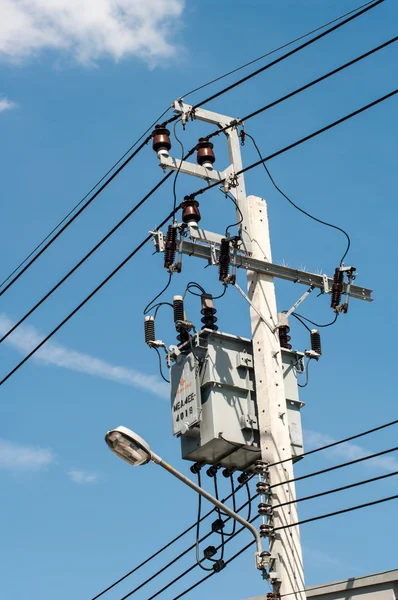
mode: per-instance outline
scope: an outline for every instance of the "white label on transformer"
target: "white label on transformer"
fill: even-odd
[[[192,353],[182,359],[181,363],[175,365],[172,369],[172,387],[171,391],[172,405],[172,413],[173,435],[184,433],[193,425],[198,423],[200,419],[200,388],[197,373],[198,366]]]

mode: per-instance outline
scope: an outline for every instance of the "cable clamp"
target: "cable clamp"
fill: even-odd
[[[149,232],[153,237],[153,242],[157,253],[158,252],[164,252],[165,248],[164,240],[164,236],[161,230],[156,230],[158,231],[149,231]]]

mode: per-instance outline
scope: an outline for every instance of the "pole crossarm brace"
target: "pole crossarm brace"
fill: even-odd
[[[284,266],[253,258],[238,252],[236,258],[236,267],[254,271],[260,273],[301,284],[311,286],[327,293],[332,289],[333,281],[330,277]],[[181,247],[181,251],[185,254],[202,258],[208,260],[210,264],[217,264],[219,256],[219,250],[214,246],[219,242],[209,240],[209,235],[207,232],[207,238],[211,244],[207,245],[193,241],[184,240]],[[371,294],[373,290],[355,285],[351,285],[350,292],[350,297],[371,302],[373,301]],[[345,291],[345,287],[343,287],[343,294]]]
[[[222,186],[232,173],[230,166],[225,171],[218,171],[214,169],[209,169],[199,165],[172,157],[163,155],[160,155],[160,165],[164,170],[169,169],[177,171],[181,173],[198,177],[208,181],[219,182]]]

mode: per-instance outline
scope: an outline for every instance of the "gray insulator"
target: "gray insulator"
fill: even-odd
[[[144,320],[145,342],[146,344],[151,345],[156,340],[155,333],[155,321],[153,316],[146,316]]]

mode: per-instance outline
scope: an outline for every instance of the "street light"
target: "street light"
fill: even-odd
[[[135,466],[146,464],[151,461],[160,466],[205,498],[218,508],[249,530],[254,536],[256,543],[255,561],[257,569],[263,571],[269,563],[270,554],[262,550],[262,541],[259,533],[254,526],[192,481],[163,460],[151,450],[149,444],[133,431],[125,427],[121,426],[106,433],[105,440],[111,451],[130,465]]]

